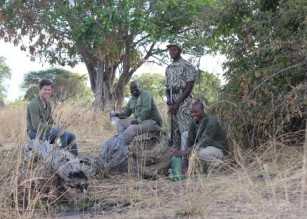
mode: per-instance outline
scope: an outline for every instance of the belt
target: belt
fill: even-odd
[[[178,88],[172,87],[174,88],[170,88],[167,90],[172,91],[173,94],[177,94],[181,93],[184,89],[180,88]]]

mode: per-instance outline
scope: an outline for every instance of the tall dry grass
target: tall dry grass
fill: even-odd
[[[26,105],[22,103],[21,104],[15,105],[7,106],[3,108],[0,108],[0,146],[10,145],[10,147],[12,143],[16,145],[17,144],[26,140]]]
[[[100,112],[95,112],[91,106],[85,105],[80,105],[77,103],[69,103],[55,106],[54,115],[55,122],[59,128],[60,127],[72,132],[77,135],[77,141],[79,145],[81,152],[91,153],[93,154],[98,153],[103,142],[105,140],[109,138],[113,135],[115,130],[110,121],[108,114]]]
[[[295,138],[295,133],[292,135],[276,136],[255,149],[244,150],[234,140],[233,145],[236,162],[231,161],[225,162],[219,171],[211,171],[208,176],[200,175],[195,175],[185,180],[177,182],[171,182],[167,179],[162,177],[155,181],[142,180],[126,175],[117,175],[106,178],[99,176],[91,179],[88,193],[83,201],[72,200],[75,204],[69,207],[75,211],[70,214],[80,214],[87,218],[242,218],[306,218],[306,141],[304,148],[294,145],[290,146],[286,139]],[[20,189],[31,188],[33,180],[41,176],[36,166],[29,168],[26,174],[20,171],[23,165],[19,145],[25,142],[25,105],[9,106],[0,110],[1,131],[0,136],[1,141],[0,178],[0,218],[57,218],[66,218],[57,211],[62,207],[56,203],[46,206],[45,202],[41,201],[45,193],[36,192],[31,195],[27,193],[28,205],[24,206],[16,205],[21,198],[16,195]],[[99,150],[99,146],[104,139],[112,135],[114,131],[106,115],[94,112],[88,107],[71,104],[58,105],[55,112],[56,120],[60,126],[77,134],[79,144],[82,153],[96,154]],[[20,187],[21,183],[25,187]]]

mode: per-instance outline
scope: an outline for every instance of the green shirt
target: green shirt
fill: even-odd
[[[224,131],[220,125],[216,117],[208,115],[207,115],[198,123],[197,123],[193,120],[190,127],[189,132],[188,143],[188,147],[192,147],[194,145],[199,145],[200,148],[204,148],[208,146],[213,146],[225,151],[226,143],[226,136]]]
[[[53,123],[52,114],[52,110],[51,105],[48,101],[46,104],[39,98],[41,97],[36,97],[28,104],[27,109],[27,132],[32,131],[36,132],[40,131],[44,132],[48,131],[51,127]]]
[[[128,103],[123,113],[119,114],[121,118],[126,118],[130,116],[132,114],[134,114],[134,117],[139,123],[145,120],[152,120],[156,121],[158,125],[162,126],[162,120],[159,112],[152,96],[148,91],[143,90],[138,97],[133,96],[130,98]]]

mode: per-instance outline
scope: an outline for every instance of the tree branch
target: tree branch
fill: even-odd
[[[133,73],[143,64],[144,64],[145,60],[146,62],[148,58],[152,56],[153,53],[152,52],[156,44],[156,42],[153,42],[150,47],[146,54],[136,66],[131,69],[130,70],[128,74],[132,76]]]
[[[136,47],[139,43],[146,39],[151,35],[148,34],[146,35],[132,44],[132,47]]]

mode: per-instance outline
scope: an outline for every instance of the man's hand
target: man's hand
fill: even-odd
[[[135,120],[131,120],[130,124],[132,125],[136,125],[140,123],[138,121],[134,119]]]
[[[167,99],[166,103],[168,106],[172,105],[172,101],[173,102],[170,97],[167,97]]]
[[[119,115],[119,113],[113,111],[111,112],[110,113],[110,117],[118,117]]]
[[[185,150],[183,151],[174,147],[173,147],[169,149],[169,152],[174,156],[186,156],[188,154],[188,150]]]
[[[169,113],[174,114],[176,114],[179,108],[179,104],[175,103],[176,104],[169,105],[168,108]]]

